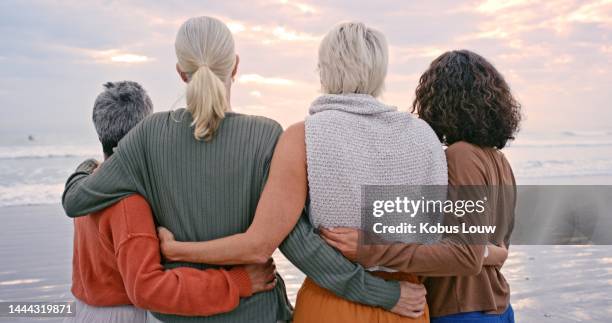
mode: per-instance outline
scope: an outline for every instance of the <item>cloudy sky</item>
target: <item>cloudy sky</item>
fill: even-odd
[[[190,16],[208,15],[223,19],[234,33],[241,60],[239,75],[233,89],[232,105],[237,111],[273,117],[286,126],[305,117],[308,105],[319,91],[316,63],[318,42],[329,28],[339,21],[359,20],[386,33],[391,50],[387,89],[382,100],[406,110],[410,107],[418,77],[436,56],[450,49],[466,48],[478,52],[492,61],[505,76],[524,107],[527,120],[524,130],[612,130],[612,0],[579,1],[569,0],[545,1],[432,1],[422,5],[416,1],[319,1],[297,0],[199,1],[42,1],[0,1],[0,132],[38,133],[46,131],[61,132],[73,129],[90,129],[91,107],[104,82],[111,80],[135,80],[144,85],[151,95],[157,111],[168,110],[181,98],[184,88],[174,70],[174,37],[179,25]]]

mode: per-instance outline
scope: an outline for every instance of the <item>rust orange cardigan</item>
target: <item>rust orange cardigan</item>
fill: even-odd
[[[213,269],[205,270],[183,267],[165,271],[162,265],[158,240],[152,212],[147,202],[142,196],[132,195],[101,211],[74,219],[74,242],[72,292],[76,298],[90,305],[97,306],[111,306],[131,304],[144,309],[157,312],[190,316],[201,316],[217,314],[230,311],[237,307],[240,297],[247,297],[252,294],[251,285],[248,275],[242,267],[235,267],[231,270]]]

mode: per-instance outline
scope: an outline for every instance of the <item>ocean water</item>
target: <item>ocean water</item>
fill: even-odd
[[[81,161],[87,158],[102,158],[101,147],[92,133],[65,135],[52,133],[37,136],[31,140],[25,135],[1,136],[0,141],[0,207],[7,206],[49,204],[59,203],[66,179]],[[530,132],[520,133],[517,140],[504,150],[513,167],[518,183],[553,183],[570,184],[612,184],[606,180],[612,177],[612,130],[608,131],[599,131],[575,132],[570,131],[548,132]],[[592,178],[590,182],[585,182],[585,178]]]
[[[540,133],[532,132],[520,133],[516,141],[512,142],[504,151],[512,166],[519,184],[549,183],[556,178],[564,179],[554,183],[567,185],[578,184],[612,184],[608,179],[612,174],[612,131],[603,131],[568,131]],[[588,177],[592,180],[584,180]]]

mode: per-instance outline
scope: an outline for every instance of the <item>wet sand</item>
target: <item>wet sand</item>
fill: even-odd
[[[510,284],[512,292],[511,300],[515,310],[517,322],[610,322],[612,318],[612,246],[513,246],[503,272]],[[15,301],[63,301],[73,299],[69,290],[71,276],[72,220],[66,217],[59,205],[0,207],[0,220],[2,231],[0,241],[0,302]],[[304,275],[278,253],[275,257],[279,269],[287,284],[290,298],[293,302]],[[0,318],[0,322],[16,322],[15,318]],[[62,319],[46,319],[45,322],[58,322]]]

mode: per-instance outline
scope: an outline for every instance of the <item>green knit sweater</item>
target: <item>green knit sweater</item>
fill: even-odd
[[[157,113],[145,119],[121,140],[114,154],[92,175],[84,162],[68,180],[63,197],[63,206],[70,217],[82,216],[105,208],[133,193],[139,193],[149,201],[158,223],[174,232],[177,241],[201,241],[214,239],[246,231],[252,221],[260,195],[266,180],[274,148],[282,130],[279,124],[267,118],[228,112],[213,140],[207,142],[194,140],[191,113],[181,110]],[[296,226],[280,247],[281,252],[296,266],[319,285],[346,299],[364,304],[391,309],[400,297],[399,283],[372,276],[360,266],[352,263],[324,242],[315,232],[306,215],[302,215]],[[240,301],[240,305],[233,312],[207,317],[185,317],[155,314],[161,320],[171,322],[273,322],[291,319],[291,306],[287,300],[284,283],[281,281],[273,291],[256,294]],[[207,265],[186,263],[167,263],[166,268],[189,266],[200,268],[215,268]]]

